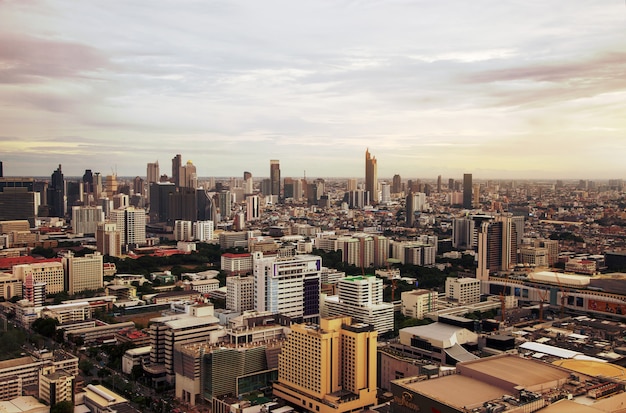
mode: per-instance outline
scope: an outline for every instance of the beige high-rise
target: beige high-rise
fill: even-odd
[[[351,317],[321,318],[320,325],[306,324],[292,325],[292,330],[282,348],[279,358],[279,377],[273,388],[274,395],[284,399],[304,410],[323,413],[357,411],[376,403],[376,355],[377,333],[370,324],[353,323]]]

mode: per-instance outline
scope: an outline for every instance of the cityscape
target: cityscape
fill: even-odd
[[[267,178],[244,171],[237,177],[198,177],[194,163],[175,153],[170,162],[146,162],[145,175],[126,178],[87,169],[81,177],[66,177],[60,164],[46,177],[11,177],[11,160],[0,162],[0,266],[3,329],[0,374],[2,402],[19,411],[69,411],[282,412],[351,412],[368,410],[403,413],[419,411],[463,412],[526,411],[620,411],[626,380],[626,344],[622,332],[626,316],[625,180],[618,178],[606,180],[475,180],[472,173],[433,179],[379,178],[376,153],[365,147],[361,178],[284,177],[279,159],[268,159]]]
[[[64,0],[0,0],[0,267],[0,413],[593,413],[626,412],[626,117],[625,2],[621,1],[463,1],[343,0],[309,2],[218,0],[68,2]]]

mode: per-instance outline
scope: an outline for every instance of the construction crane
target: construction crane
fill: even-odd
[[[544,302],[546,302],[547,296],[549,292],[548,290],[538,289],[539,299],[540,297],[539,306],[539,321],[542,322],[544,321],[543,314],[543,310]]]

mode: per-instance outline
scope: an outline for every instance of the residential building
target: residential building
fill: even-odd
[[[226,280],[227,293],[226,308],[237,312],[242,312],[254,309],[254,277],[250,276],[229,276]]]
[[[122,251],[121,231],[118,230],[116,222],[101,222],[97,224],[96,235],[96,245],[97,251],[104,255],[108,255],[114,257],[121,257]]]

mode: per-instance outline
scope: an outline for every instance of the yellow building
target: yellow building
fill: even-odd
[[[282,348],[279,358],[279,378],[273,389],[274,395],[282,398],[298,407],[312,412],[337,413],[359,411],[376,403],[376,355],[377,333],[370,324],[353,323],[351,317],[321,318],[320,325],[306,324],[293,325],[292,330]]]

